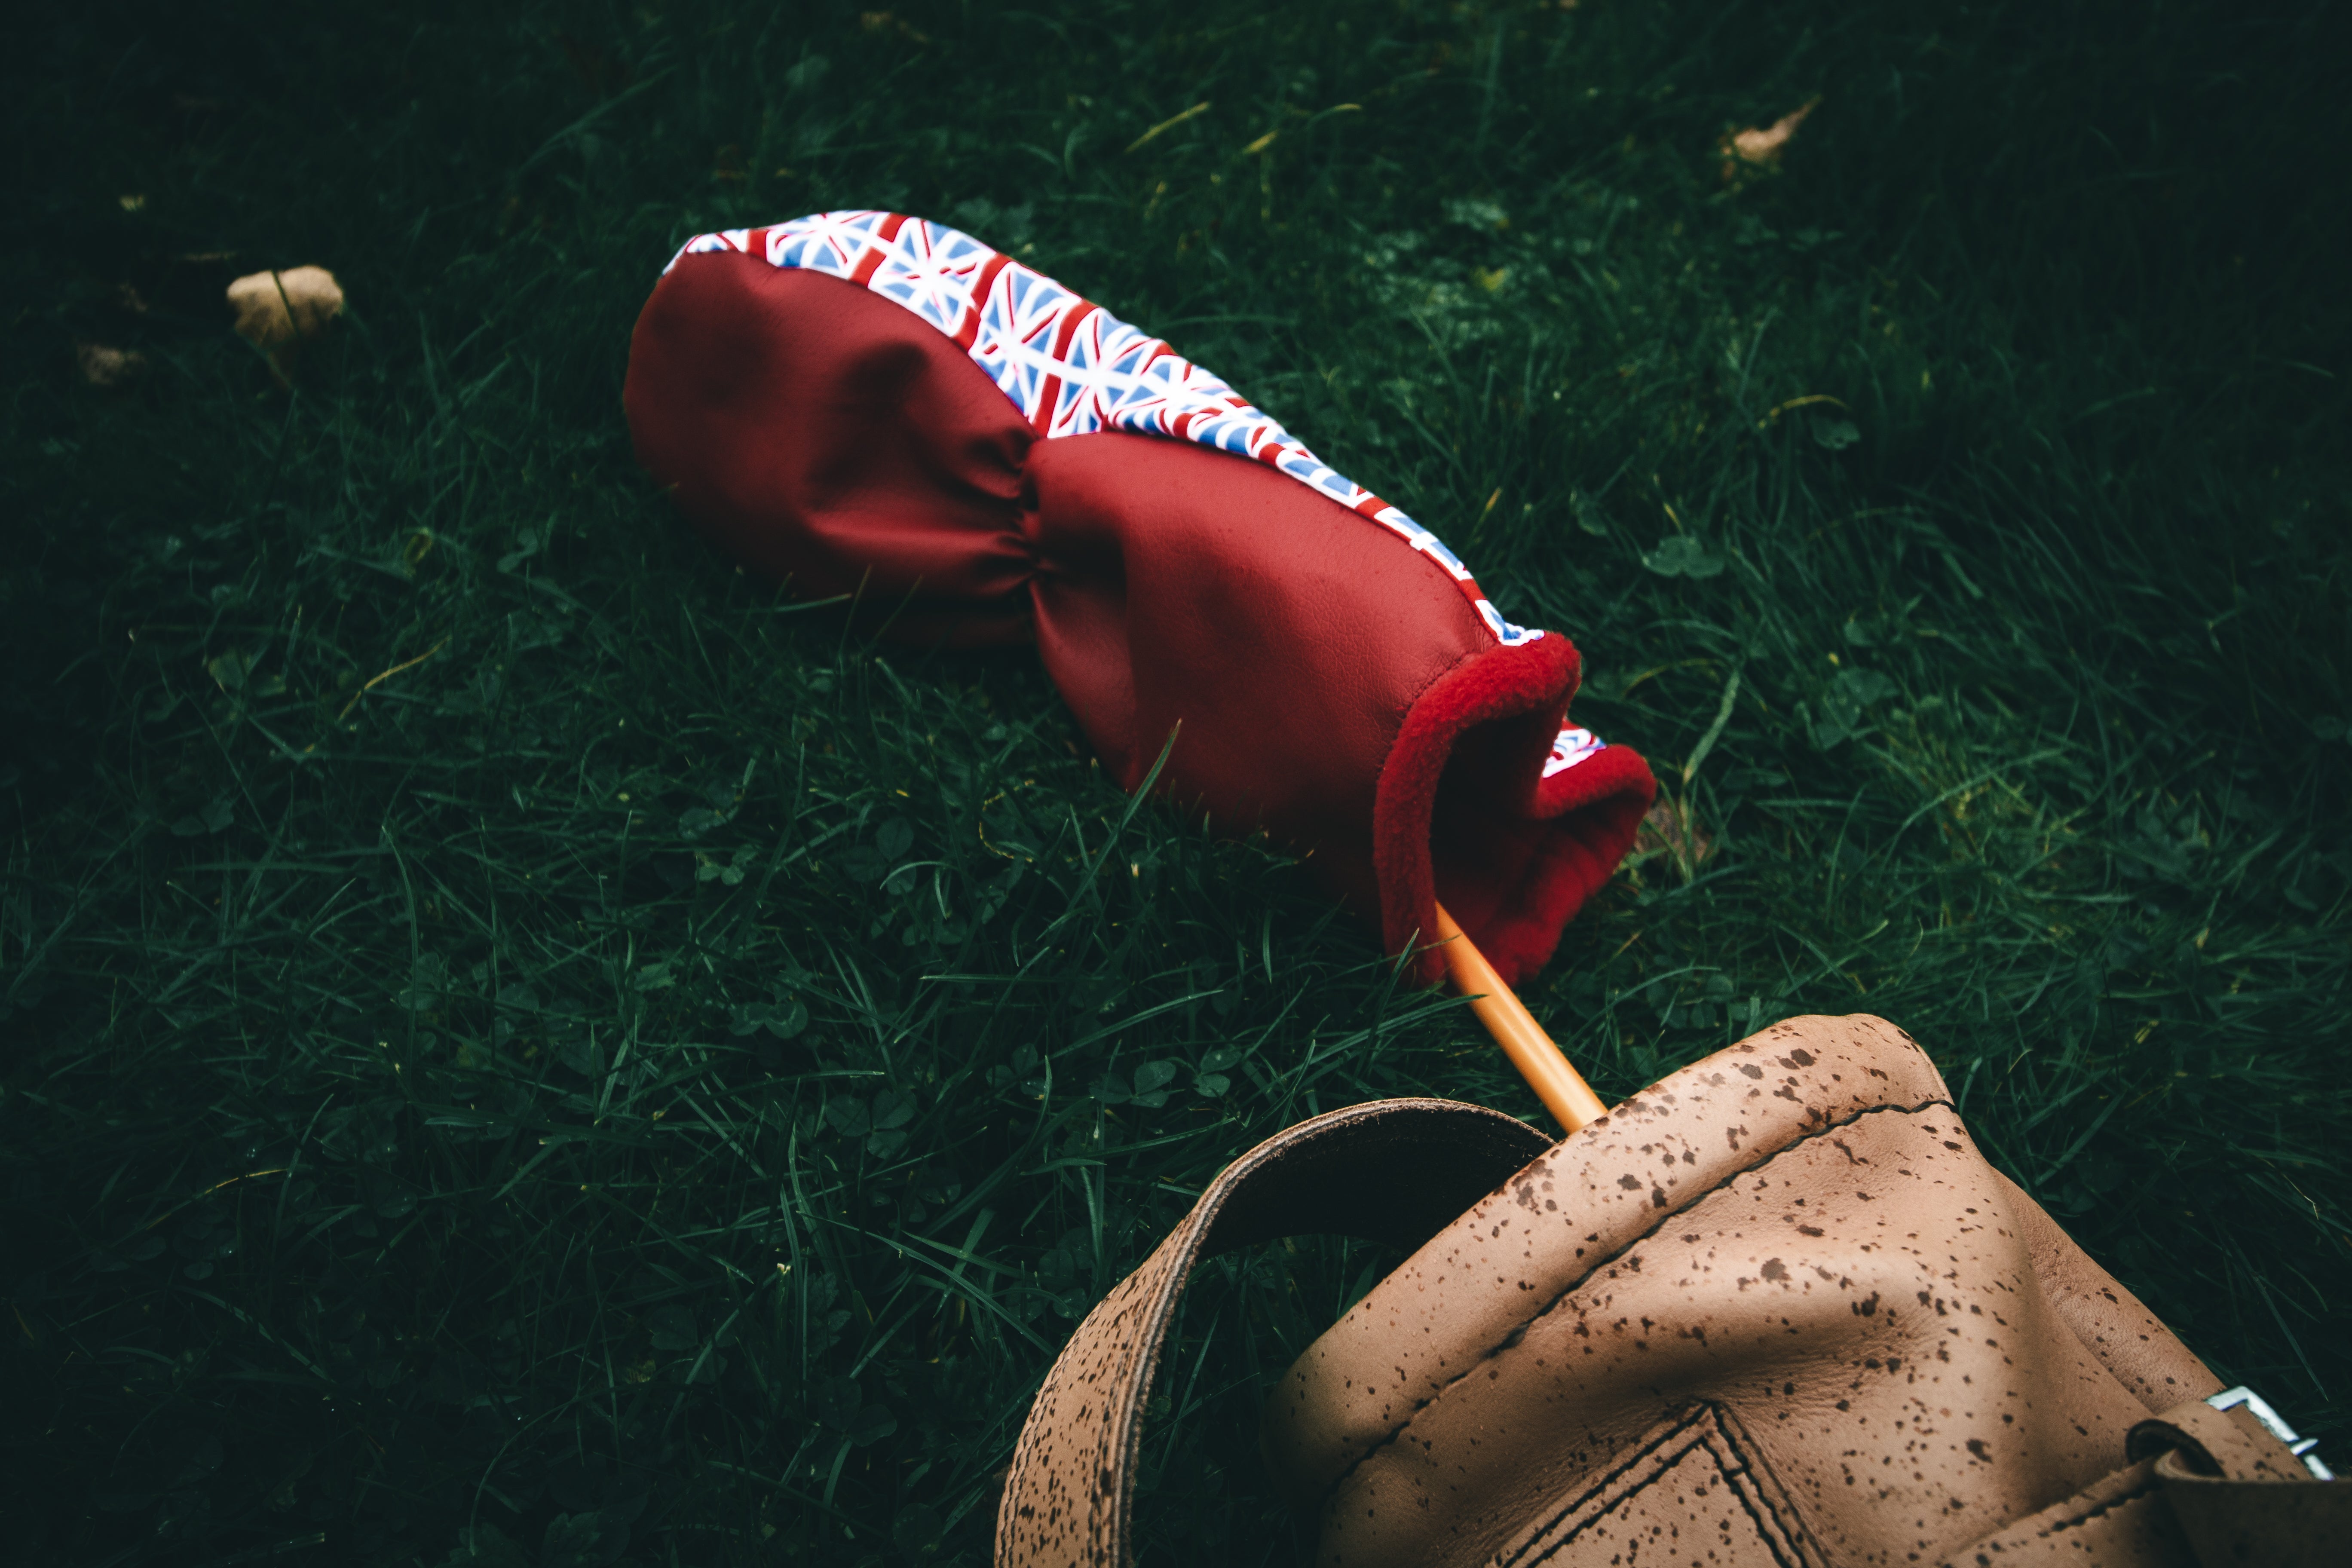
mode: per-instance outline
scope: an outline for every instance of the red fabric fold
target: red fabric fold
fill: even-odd
[[[854,593],[891,637],[968,646],[1034,637],[1046,668],[1113,777],[1131,791],[1175,736],[1158,793],[1234,837],[1265,830],[1402,952],[1442,899],[1507,980],[1517,982],[1549,958],[1562,927],[1626,853],[1655,786],[1637,754],[1602,747],[1544,773],[1579,674],[1576,650],[1557,633],[1503,646],[1444,568],[1380,524],[1269,466],[1185,441],[1108,430],[1043,439],[951,337],[854,282],[727,252],[683,255],[656,289],[635,331],[625,400],[639,458],[715,546],[808,597]],[[1439,978],[1434,954],[1413,961],[1419,978]]]
[[[679,510],[722,553],[812,599],[856,595],[862,614],[903,639],[978,646],[1027,641],[1032,552],[1021,537],[1026,458],[1036,438],[1023,417],[953,343],[899,307],[837,278],[770,267],[741,256],[686,257],[655,290],[635,329],[624,402],[639,462],[673,492]]]
[[[1426,941],[1439,900],[1507,982],[1515,985],[1549,961],[1566,922],[1609,879],[1628,850],[1656,789],[1645,763],[1627,747],[1607,746],[1548,779],[1541,773],[1580,676],[1579,655],[1565,638],[1555,636],[1516,647],[1492,647],[1467,656],[1413,700],[1381,771],[1373,822],[1383,942],[1391,953]],[[1440,956],[1423,949],[1413,959],[1414,976],[1433,984],[1444,974]]]

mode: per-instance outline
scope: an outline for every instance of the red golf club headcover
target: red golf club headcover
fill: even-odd
[[[1564,637],[1509,626],[1429,531],[1329,469],[1220,380],[1047,279],[951,228],[894,214],[847,211],[696,238],[673,261],[637,321],[624,396],[638,458],[717,547],[807,597],[852,595],[890,637],[960,647],[1033,640],[1112,776],[1135,790],[1175,736],[1156,792],[1229,834],[1265,830],[1379,927],[1390,952],[1433,931],[1436,898],[1514,984],[1549,960],[1563,926],[1628,851],[1655,785],[1640,756],[1564,724],[1580,660]],[[1423,952],[1412,972],[1434,983],[1444,965]]]

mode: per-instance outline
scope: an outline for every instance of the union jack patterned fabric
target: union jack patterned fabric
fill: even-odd
[[[1576,765],[1605,748],[1605,743],[1589,730],[1579,727],[1569,727],[1562,730],[1556,738],[1542,772],[1542,777],[1548,778]]]
[[[913,312],[964,349],[1045,439],[1118,429],[1186,440],[1263,462],[1388,530],[1447,573],[1500,644],[1516,647],[1546,635],[1508,623],[1481,592],[1465,565],[1428,529],[1328,467],[1225,382],[1053,280],[959,231],[927,220],[879,210],[820,213],[769,226],[719,231],[689,239],[669,264],[692,253],[731,251],[853,281]],[[1563,730],[1544,769],[1546,778],[1583,761],[1604,745],[1586,730]]]

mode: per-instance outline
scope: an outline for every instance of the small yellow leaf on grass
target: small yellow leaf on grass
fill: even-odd
[[[1509,279],[1509,270],[1507,267],[1489,269],[1482,268],[1473,270],[1473,278],[1481,289],[1490,293],[1500,292]]]
[[[256,273],[236,279],[227,289],[227,299],[236,313],[236,331],[268,356],[273,374],[282,385],[289,385],[293,370],[305,345],[321,337],[333,319],[344,310],[344,294],[332,274],[323,268],[306,266],[285,270]]]
[[[1723,174],[1727,183],[1737,178],[1742,164],[1757,170],[1778,171],[1787,147],[1801,124],[1822,101],[1818,95],[1766,128],[1751,127],[1723,136],[1717,145],[1724,161]]]

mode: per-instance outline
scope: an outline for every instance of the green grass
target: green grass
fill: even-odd
[[[872,26],[852,7],[391,5],[68,8],[13,59],[0,499],[9,812],[0,916],[2,1518],[27,1563],[985,1562],[993,1478],[1060,1338],[1235,1152],[1318,1108],[1433,1091],[1537,1114],[1456,1004],[1398,988],[1373,946],[1263,847],[1215,843],[1107,786],[1032,659],[877,650],[709,558],[634,469],[617,398],[632,312],[683,236],[834,205],[895,205],[970,226],[1218,370],[1344,470],[1439,527],[1513,616],[1567,631],[1589,656],[1585,720],[1651,756],[1691,832],[1645,852],[1576,925],[1528,997],[1607,1096],[1795,1011],[1879,1012],[1929,1047],[1990,1151],[2216,1367],[2342,1447],[2352,1436],[2346,1009],[2352,967],[2345,225],[2329,184],[2342,15],[2232,5],[1350,5],[907,8]],[[1149,1562],[1292,1562],[1304,1543],[1256,1473],[1256,1394],[1390,1258],[1306,1242],[1207,1269],[1162,1378],[1140,1507]],[[219,287],[236,271],[315,262],[339,272],[352,308],[288,397],[220,319]],[[1820,95],[1780,176],[1725,184],[1715,139]],[[112,391],[79,383],[77,342],[137,350],[146,374]]]

